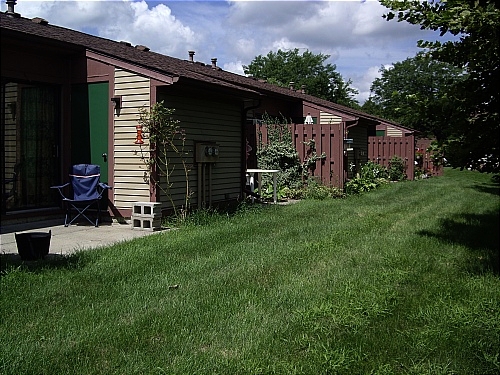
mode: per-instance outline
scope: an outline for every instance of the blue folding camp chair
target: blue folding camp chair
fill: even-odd
[[[69,176],[70,182],[60,186],[52,186],[51,188],[57,189],[61,195],[66,209],[65,226],[70,226],[78,217],[83,216],[90,223],[98,227],[101,215],[100,208],[100,202],[103,197],[103,193],[112,187],[100,182],[100,166],[88,164],[79,164],[72,167],[72,172]],[[90,208],[93,204],[97,206],[97,217],[94,223],[86,214],[86,210]],[[70,188],[73,198],[71,199],[64,195],[63,191],[66,187]],[[71,211],[75,209],[77,213],[75,217],[71,218]]]

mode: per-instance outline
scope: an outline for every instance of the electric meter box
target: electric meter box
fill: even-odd
[[[219,157],[219,145],[215,143],[202,142],[204,143],[196,143],[195,156],[195,162],[200,163],[214,163],[218,161]]]

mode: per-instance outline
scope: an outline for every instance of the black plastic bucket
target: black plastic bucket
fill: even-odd
[[[15,233],[16,242],[19,254],[22,260],[34,260],[43,259],[49,252],[51,235],[51,231],[47,232],[35,232]]]

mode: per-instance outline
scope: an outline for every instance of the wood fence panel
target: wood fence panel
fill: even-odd
[[[345,124],[341,123],[342,124],[323,125],[325,131],[324,132],[326,136],[325,141],[327,144],[328,151],[325,150],[327,157],[323,162],[325,166],[323,177],[325,183],[328,181],[330,185],[342,188],[344,187],[345,178],[344,167],[344,141],[343,137]]]
[[[343,130],[344,123],[338,124],[290,124],[289,126],[292,136],[292,143],[299,156],[301,163],[310,155],[310,149],[309,142],[314,139],[317,155],[320,156],[324,151],[326,159],[316,161],[316,165],[312,172],[314,176],[320,178],[324,184],[343,188],[344,183],[343,158]],[[256,143],[266,144],[268,140],[266,127],[261,125],[255,125]],[[254,133],[249,130],[248,135]],[[251,145],[253,141],[249,141]]]
[[[368,137],[368,160],[381,165],[388,167],[392,157],[397,156],[401,158],[405,163],[407,176],[409,180],[414,180],[415,142],[413,135],[403,137],[384,137],[372,136]]]
[[[425,173],[430,174],[433,176],[442,176],[443,172],[443,168],[442,161],[436,166],[433,160],[432,153],[426,151],[434,140],[425,138],[416,140],[416,146],[417,152],[416,159],[416,166],[421,169]]]

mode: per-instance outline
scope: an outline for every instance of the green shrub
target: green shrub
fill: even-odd
[[[262,118],[267,131],[267,143],[260,142],[256,153],[259,169],[277,169],[281,171],[277,173],[277,185],[281,188],[285,187],[296,188],[300,186],[302,181],[302,167],[298,153],[295,149],[292,142],[292,136],[286,119],[273,118],[266,114]],[[265,174],[262,177],[262,186],[261,193],[272,189],[272,176]]]
[[[347,182],[345,186],[345,193],[348,195],[354,195],[369,191],[374,189],[383,184],[387,183],[390,173],[385,167],[372,162],[368,161],[361,169],[360,173],[353,179]]]
[[[309,177],[306,182],[302,187],[298,188],[284,188],[282,192],[283,197],[291,199],[311,199],[322,200],[330,198],[342,198],[345,196],[342,189],[336,187],[328,186],[324,185],[318,178],[314,177]]]
[[[386,167],[383,166],[375,163],[371,161],[368,161],[362,168],[360,173],[360,177],[363,179],[371,180],[380,179],[385,179],[389,177],[389,173]]]
[[[406,179],[407,179],[406,170],[406,168],[404,160],[397,156],[393,156],[389,161],[388,176],[391,181],[402,181]]]
[[[367,179],[363,179],[359,177],[355,177],[357,178],[352,179],[346,183],[345,188],[345,193],[348,195],[355,195],[375,189],[378,185],[375,181]]]
[[[267,145],[257,152],[258,166],[261,169],[278,169],[281,171],[277,173],[277,186],[298,187],[301,182],[301,166],[298,154],[291,144],[289,146],[280,142]],[[272,176],[265,174],[262,177],[262,181],[263,187],[270,186],[272,187]]]

